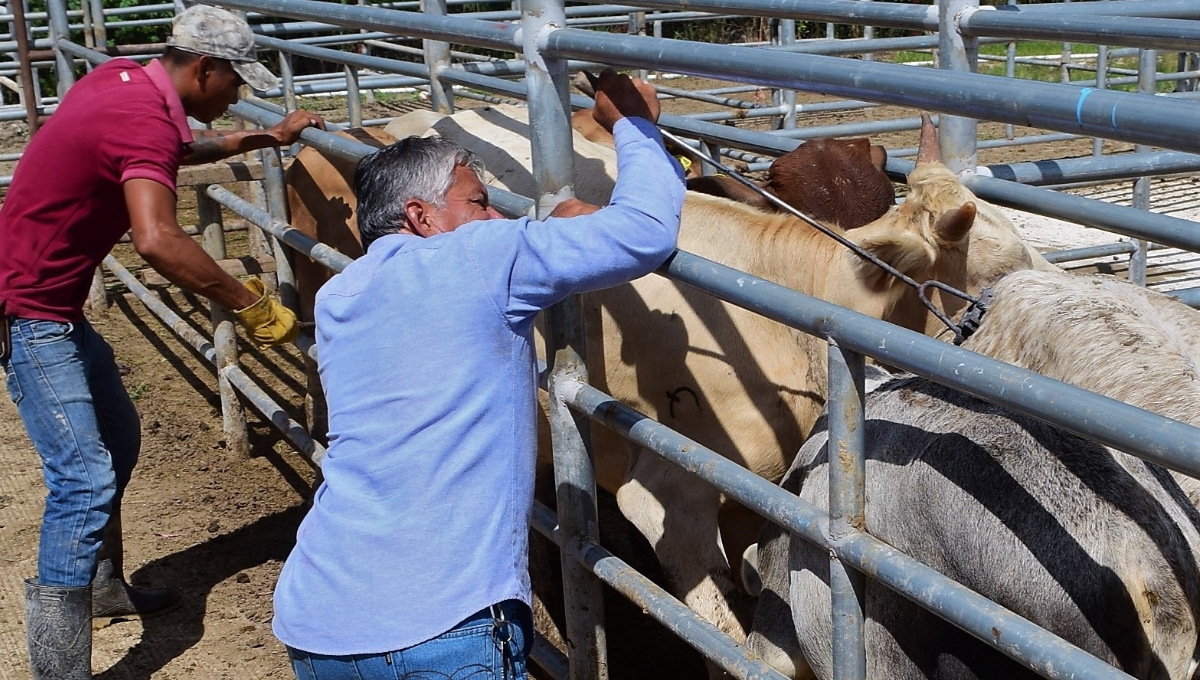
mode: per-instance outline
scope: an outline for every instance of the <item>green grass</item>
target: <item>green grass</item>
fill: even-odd
[[[149,387],[148,383],[143,381],[131,390],[128,391],[129,396],[132,401],[138,401],[148,391]]]
[[[1048,82],[1061,82],[1062,72],[1059,62],[1063,53],[1063,43],[1046,41],[1028,41],[1016,43],[1015,55],[1019,58],[1046,57],[1043,64],[1018,63],[1014,65],[1015,78]],[[981,58],[978,67],[980,73],[1002,76],[1006,75],[1006,61]],[[893,61],[900,63],[929,61],[933,58],[929,52],[901,51],[893,54]],[[1160,53],[1158,60],[1158,71],[1163,74],[1176,72],[1176,53]],[[1109,60],[1109,68],[1135,71],[1138,67],[1137,56]],[[980,47],[980,56],[1007,57],[1007,44],[987,44]],[[1071,47],[1071,55],[1092,54],[1097,53],[1097,46],[1093,44],[1073,43]],[[1089,81],[1095,79],[1095,71],[1072,69],[1069,76],[1072,81]],[[1110,85],[1113,90],[1136,91],[1136,84],[1124,85]],[[1175,86],[1171,81],[1158,84],[1159,92],[1173,91]],[[1109,78],[1119,78],[1127,74],[1109,72]],[[1082,62],[1076,57],[1076,63]]]

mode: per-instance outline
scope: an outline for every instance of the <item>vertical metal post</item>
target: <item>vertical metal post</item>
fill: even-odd
[[[1062,83],[1069,83],[1071,79],[1070,69],[1073,47],[1071,42],[1063,42],[1062,47],[1060,66],[1061,70],[1060,79]],[[1065,3],[1068,3],[1072,0],[1061,0]]]
[[[83,0],[81,3],[82,21],[84,42],[85,47],[95,48],[94,33],[92,27],[92,6],[88,0]],[[90,72],[91,66],[90,62],[86,62],[86,67]]]
[[[590,455],[590,428],[586,417],[571,412],[561,395],[565,383],[587,380],[581,300],[576,295],[545,311],[546,355],[550,363],[549,388],[549,416],[553,448],[559,527],[570,547],[575,536],[598,537],[598,523],[595,478]],[[568,83],[565,60],[548,58],[542,54],[543,38],[552,31],[567,26],[562,0],[522,0],[522,49],[525,57],[530,126],[539,133],[531,136],[532,166],[536,189],[537,218],[545,218],[558,203],[573,196],[573,162]],[[571,680],[606,680],[608,672],[602,584],[574,559],[573,551],[565,548],[562,553],[567,648]]]
[[[939,68],[950,70],[976,72],[978,51],[978,39],[971,37],[965,37],[958,31],[956,18],[965,10],[979,8],[979,0],[939,0]],[[956,116],[940,115],[939,120],[939,138],[944,162],[951,171],[958,173],[976,168],[977,120]]]
[[[629,14],[628,35],[646,36],[646,16],[645,12],[632,12]],[[647,80],[648,72],[646,69],[637,69],[636,76],[643,81]]]
[[[289,112],[297,110],[298,102],[295,87],[294,60],[293,55],[280,50],[279,54],[281,82],[282,86],[285,110]],[[299,153],[300,146],[297,142],[290,148],[293,156]]]
[[[351,126],[356,127],[362,127],[362,104],[359,86],[358,68],[347,64],[344,68],[347,87],[347,106],[348,118]]]
[[[268,209],[273,218],[284,222],[288,222],[288,209],[280,149],[273,147],[268,147],[259,151],[263,167],[264,177],[263,183]],[[291,262],[291,251],[272,236],[270,240],[275,257],[276,276],[280,298],[283,305],[293,310],[298,309],[298,299],[293,268]]]
[[[1176,56],[1176,72],[1183,73],[1189,71],[1189,61],[1190,53],[1184,52],[1179,52]],[[1186,92],[1191,91],[1190,80],[1176,80],[1174,90],[1176,92]]]
[[[40,69],[36,68],[32,68],[32,83],[35,94],[34,100],[38,103],[39,108],[42,104],[43,98],[43,94],[40,81]]]
[[[829,409],[829,440],[828,447],[830,530],[831,537],[836,541],[853,532],[863,530],[865,526],[864,362],[861,354],[839,347],[831,340],[828,347]],[[830,578],[833,631],[833,679],[838,680],[866,680],[865,640],[864,575],[830,555]]]
[[[1015,78],[1016,42],[1009,42],[1006,46],[1006,72],[1005,74],[1007,78]],[[1006,139],[1011,140],[1015,139],[1015,127],[1010,123],[1005,125],[1005,135]],[[1007,5],[1016,7],[1017,0],[1007,0]]]
[[[830,40],[834,40],[836,36],[835,24],[831,22],[826,24],[826,39]]]
[[[238,363],[238,357],[234,317],[230,312],[215,302],[210,302],[210,316],[213,326],[213,344],[216,352],[218,385],[226,446],[235,456],[244,457],[248,455],[249,449],[247,427],[245,413],[235,389],[226,376],[225,369]],[[207,186],[196,186],[198,222],[203,248],[215,261],[226,259],[226,242],[220,205],[207,195]]]
[[[92,25],[94,44],[102,47],[107,45],[107,37],[106,22],[104,14],[103,0],[82,0],[86,3],[90,3]]]
[[[265,233],[261,229],[251,226],[248,229],[249,252],[251,257],[257,260],[269,259],[273,257],[270,246],[267,242]],[[250,202],[265,210],[269,210],[264,191],[262,181],[258,180],[247,181]],[[234,117],[234,125],[236,129],[243,130],[254,126],[243,119]],[[262,159],[257,151],[250,151],[241,156],[247,163]]]
[[[376,99],[374,89],[367,89],[365,93],[364,92],[365,100],[369,103],[375,103]],[[360,42],[357,48],[359,54],[366,55],[370,54],[369,46],[364,42]],[[357,4],[360,6],[365,6],[368,4],[366,0],[357,0]],[[367,33],[367,29],[360,29],[359,33]]]
[[[257,260],[274,259],[274,252],[272,246],[265,233],[261,229],[252,226],[248,227],[248,236],[250,256]],[[248,183],[249,187],[249,200],[258,207],[269,210],[262,181],[256,180]]]
[[[104,280],[104,271],[102,267],[97,267],[94,272],[92,282],[89,289],[88,304],[89,309],[94,313],[102,313],[107,309],[109,302]]]
[[[869,40],[874,39],[874,27],[869,25],[864,27],[863,34],[864,39]],[[873,53],[864,53],[861,58],[865,61],[873,61],[874,56]],[[861,0],[869,3],[872,0]]]
[[[40,101],[37,91],[36,75],[31,66],[29,55],[29,27],[25,17],[25,0],[9,0],[13,18],[12,25],[18,48],[18,67],[20,74],[22,97],[31,138],[39,128],[38,108]]]
[[[700,139],[700,150],[714,160],[721,160],[721,151],[720,147],[716,142],[702,139]],[[701,174],[705,176],[717,175],[717,170],[707,163],[701,163],[702,169]]]
[[[218,261],[226,259],[227,253],[226,243],[220,206],[206,194],[208,185],[199,185],[194,188],[197,199],[198,226],[201,236],[201,244],[205,251],[213,260]]]
[[[71,58],[58,45],[58,40],[70,40],[70,31],[65,0],[47,0],[47,8],[49,16],[50,34],[54,43],[58,97],[61,102],[70,88],[75,82],[74,66]],[[89,291],[88,306],[94,312],[100,312],[108,308],[108,298],[104,283],[103,268],[97,267]]]
[[[290,112],[298,109],[295,91],[294,70],[293,66],[294,62],[292,55],[288,52],[280,51],[279,53],[280,71],[285,109]]]
[[[67,11],[66,0],[47,0],[47,8],[49,15],[50,34],[54,45],[56,67],[57,91],[60,102],[75,81],[73,61],[69,55],[59,48],[57,44],[58,40],[70,40],[70,32]]]
[[[1108,47],[1104,45],[1099,45],[1097,52],[1096,89],[1107,89],[1108,60]],[[1098,156],[1102,155],[1104,142],[1103,138],[1093,138],[1093,155]]]
[[[773,95],[773,103],[782,107],[785,112],[779,119],[777,123],[777,129],[794,129],[796,125],[796,92],[792,90],[774,90]],[[796,23],[794,19],[781,19],[776,22],[777,30],[773,41],[781,45],[791,45],[796,43]]]
[[[1142,94],[1155,94],[1157,87],[1157,50],[1139,50],[1138,89]],[[1133,239],[1134,250],[1130,257],[1129,278],[1130,282],[1144,287],[1146,283],[1148,253],[1151,244],[1147,240]],[[1150,210],[1152,177],[1144,176],[1136,179],[1133,186],[1132,207],[1144,210]],[[1151,147],[1144,145],[1135,145],[1134,153],[1146,153],[1151,151]]]
[[[429,73],[430,83],[430,102],[432,110],[440,113],[449,114],[454,113],[452,84],[441,82],[440,75],[442,70],[450,67],[451,63],[450,47],[448,42],[427,40],[423,40],[425,62]],[[421,0],[422,11],[432,16],[443,16],[447,14],[447,5],[446,0]]]

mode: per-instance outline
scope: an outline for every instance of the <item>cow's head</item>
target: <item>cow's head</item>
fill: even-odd
[[[866,138],[846,139],[815,138],[778,158],[770,166],[765,187],[788,204],[820,221],[835,224],[845,229],[861,227],[883,216],[895,204],[895,192],[893,184],[883,171],[887,158],[886,150],[882,146],[872,145]]]
[[[960,193],[961,184],[940,162],[935,128],[926,116],[917,168],[909,177],[910,192],[907,200],[868,225],[847,232],[846,236],[864,249],[919,283],[935,279],[959,289],[965,289],[969,237],[977,220],[978,206],[972,195]],[[936,332],[940,324],[921,303],[914,289],[871,262],[847,251],[843,256],[849,258],[859,290],[855,295],[867,295],[866,309],[861,299],[852,306],[872,315],[920,332]]]

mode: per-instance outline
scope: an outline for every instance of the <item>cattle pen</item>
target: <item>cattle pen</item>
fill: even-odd
[[[1147,257],[1155,244],[1200,253],[1200,231],[1196,222],[1148,211],[1150,177],[1200,171],[1200,106],[1188,91],[1156,96],[1155,51],[1200,52],[1200,6],[1186,0],[1121,0],[981,8],[977,0],[942,0],[932,5],[853,0],[640,0],[626,4],[565,7],[560,0],[521,0],[519,10],[452,14],[448,0],[424,0],[422,10],[299,0],[223,0],[222,6],[298,22],[258,38],[260,47],[282,55],[284,107],[250,96],[229,110],[250,125],[270,126],[296,105],[297,93],[346,91],[350,125],[363,125],[359,87],[427,86],[433,109],[449,113],[462,89],[528,102],[538,196],[524,197],[493,189],[492,202],[505,214],[545,217],[574,184],[569,109],[591,106],[588,97],[568,94],[568,72],[597,64],[732,80],[777,90],[776,102],[755,115],[779,117],[778,131],[755,131],[694,117],[663,114],[659,125],[709,152],[759,162],[795,148],[813,132],[797,126],[794,92],[804,91],[938,112],[945,162],[980,199],[1109,231],[1132,239],[1113,251],[1130,253],[1130,279],[1144,285]],[[532,527],[562,548],[567,654],[538,639],[533,660],[555,680],[602,680],[608,676],[601,589],[605,584],[623,594],[734,678],[782,680],[782,675],[598,544],[595,485],[587,446],[589,419],[683,468],[773,522],[830,553],[835,679],[866,678],[864,582],[874,579],[1046,678],[1131,677],[865,533],[864,361],[868,358],[924,377],[1189,476],[1200,477],[1200,429],[853,312],[679,250],[657,274],[828,341],[830,448],[841,452],[842,465],[832,465],[828,513],[589,386],[584,365],[583,324],[578,300],[568,300],[547,315],[547,359],[542,385],[549,395],[558,510],[535,506]],[[244,404],[254,407],[281,430],[302,454],[319,466],[325,450],[304,424],[270,397],[239,365],[235,328],[228,312],[212,307],[212,338],[195,331],[111,256],[104,263],[150,310],[217,368],[226,439],[235,455],[248,449]],[[204,247],[218,260],[225,257],[222,207],[267,233],[283,300],[296,304],[287,248],[340,272],[351,259],[288,225],[282,153],[262,153],[263,205],[247,201],[214,180],[198,195]],[[1140,56],[1139,92],[1113,90],[1102,76],[1090,84],[1037,82],[975,74],[979,43],[1033,38],[1134,48]],[[979,120],[1039,128],[1048,136],[1082,136],[1132,143],[1139,153],[977,167]],[[792,35],[767,46],[711,45],[644,35],[648,12],[670,13],[669,20],[732,15],[770,18]],[[60,96],[72,85],[75,59],[98,63],[112,56],[73,41],[65,0],[47,0],[50,38],[34,47],[52,47]],[[794,41],[796,20],[932,33],[908,38]],[[333,49],[328,46],[397,35],[424,40],[421,64]],[[1123,206],[1052,190],[1044,186],[1135,179],[1134,206]],[[937,48],[937,69],[842,57],[904,48]],[[306,129],[303,143],[354,162],[372,149],[338,135]],[[291,72],[289,54],[343,65],[341,77],[307,84]],[[642,24],[623,34],[586,30],[587,18],[631,15]],[[514,59],[479,61],[452,54],[451,43],[513,54]],[[353,31],[320,40],[286,40],[279,35],[316,28]],[[907,174],[913,163],[897,153],[885,167],[894,178]],[[296,344],[312,361],[318,359],[314,338],[306,333]],[[98,275],[91,303],[104,304],[104,280]],[[1176,293],[1190,304],[1200,303],[1200,288]],[[359,69],[385,73],[360,82]],[[1095,249],[1059,257],[1095,257]],[[1197,75],[1182,68],[1179,80]]]

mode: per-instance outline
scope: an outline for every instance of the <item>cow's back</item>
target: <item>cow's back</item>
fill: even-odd
[[[315,148],[306,147],[297,156],[287,170],[285,178],[290,222],[294,228],[336,249],[352,258],[361,256],[363,251],[359,238],[356,217],[357,202],[353,190],[353,179],[357,163],[335,156],[327,156]],[[312,321],[313,304],[316,292],[333,274],[329,269],[302,255],[295,255],[294,266],[299,297],[301,321]],[[342,136],[378,149],[393,143],[396,139],[380,128],[363,128],[337,133]]]
[[[867,530],[890,545],[1139,678],[1184,678],[1195,653],[1198,567],[1191,540],[1173,519],[1183,495],[1164,471],[1142,464],[1132,465],[1102,446],[923,379],[912,378],[891,383],[867,398]],[[1037,677],[971,637],[868,579],[868,676],[895,678],[1010,678]],[[831,677],[828,554],[801,541],[791,541],[788,589],[799,646],[819,678]],[[822,422],[795,460],[788,478],[806,501],[828,507],[827,436]],[[764,574],[764,583],[779,583],[778,575]]]

